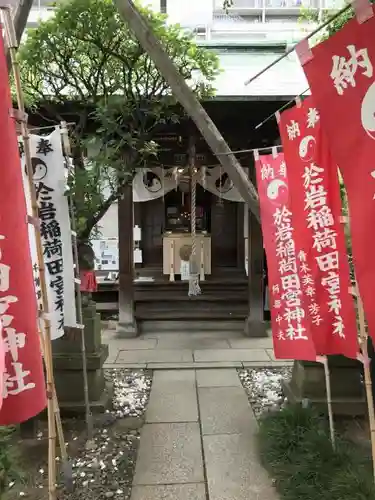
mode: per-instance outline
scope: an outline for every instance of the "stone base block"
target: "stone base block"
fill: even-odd
[[[55,375],[55,381],[57,396],[61,404],[66,401],[71,402],[84,401],[84,393],[83,374],[79,371],[66,371],[62,373],[58,371]],[[100,369],[93,371],[88,371],[87,375],[88,381],[89,398],[93,403],[100,399],[105,387],[104,371]]]
[[[132,322],[128,322],[130,323],[122,322],[118,322],[116,330],[118,339],[119,338],[134,338],[138,336],[138,329],[136,321]]]
[[[331,356],[329,360],[333,411],[336,416],[361,416],[366,414],[367,410],[367,405],[363,385],[361,382],[361,366],[358,362],[339,356]],[[320,363],[296,361],[293,366],[293,371],[291,381],[285,381],[283,385],[285,394],[289,401],[293,403],[299,403],[306,399],[320,411],[325,413],[327,410],[326,390],[324,368]]]
[[[112,409],[113,389],[113,385],[107,381],[101,394],[99,399],[94,401],[90,400],[90,407],[92,414],[99,414]],[[74,418],[79,417],[81,418],[85,416],[85,404],[83,399],[77,401],[64,401],[60,402],[60,413],[63,418]]]
[[[262,321],[258,319],[254,319],[249,316],[245,321],[244,333],[245,337],[254,338],[263,338],[268,336],[267,330],[269,329],[269,323],[265,321]]]
[[[83,365],[81,352],[73,353],[68,353],[61,352],[57,353],[53,353],[53,364],[55,372],[76,371],[82,373]],[[108,357],[109,352],[109,348],[107,344],[102,344],[98,350],[98,351],[91,353],[86,353],[87,371],[94,371],[101,368]]]

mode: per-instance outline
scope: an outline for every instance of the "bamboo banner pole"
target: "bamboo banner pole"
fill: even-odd
[[[299,43],[303,42],[307,42],[309,39],[313,37],[323,29],[347,11],[353,4],[349,3],[339,11],[329,18],[323,23],[310,33]],[[278,63],[289,55],[295,50],[295,46],[293,46],[280,56],[271,63],[265,67],[244,83],[246,87],[248,85],[257,79]],[[357,1],[353,0],[353,3]]]
[[[54,407],[55,425],[56,425],[58,441],[61,455],[62,466],[62,470],[65,486],[70,493],[73,489],[73,474],[72,465],[69,459],[67,451],[67,447],[64,436],[62,423],[61,418],[59,405],[55,387],[54,385],[53,399]],[[43,333],[40,329],[39,331],[39,336],[42,349],[43,358],[45,359],[45,341]]]
[[[335,449],[336,445],[335,438],[335,434],[334,421],[332,404],[331,385],[329,365],[327,356],[318,356],[317,361],[323,364],[325,376],[327,403],[329,423],[330,432],[330,436],[333,449]]]
[[[40,313],[44,323],[44,341],[41,347],[43,351],[46,370],[47,400],[48,424],[48,500],[56,500],[56,431],[54,409],[54,395],[55,391],[52,361],[51,334],[51,324],[49,316],[49,312],[42,243],[38,223],[38,208],[34,183],[30,148],[30,140],[27,127],[27,116],[25,112],[25,108],[18,63],[16,58],[17,42],[12,19],[10,9],[1,5],[6,33],[6,38],[10,53],[15,86],[18,108],[18,120],[20,124],[24,145],[25,159],[27,175],[31,198],[33,221],[35,233],[37,256],[40,276],[41,288],[44,309]]]
[[[365,314],[361,297],[359,291],[357,281],[355,277],[353,287],[348,290],[356,299],[357,303],[357,313],[359,329],[359,339],[361,354],[358,359],[363,364],[365,384],[366,395],[368,410],[370,432],[372,455],[374,483],[375,481],[375,417],[374,402],[372,388],[372,383],[370,369],[370,360],[368,354],[368,345],[367,347],[368,336],[366,328]],[[346,225],[350,231],[350,217],[345,215],[341,217],[341,222]]]
[[[364,370],[365,385],[367,402],[368,406],[369,422],[371,441],[373,467],[374,483],[375,481],[375,419],[374,402],[372,388],[372,383],[370,369],[370,362],[368,354],[367,337],[368,336],[366,330],[365,317],[362,300],[359,293],[357,282],[355,282],[354,293],[357,299],[357,304],[360,339],[360,344],[362,353]]]
[[[87,440],[92,442],[93,436],[93,419],[90,405],[88,381],[87,370],[86,344],[85,341],[85,331],[83,322],[82,299],[82,295],[80,287],[80,274],[77,242],[76,221],[74,207],[72,197],[68,195],[68,199],[71,225],[72,235],[73,256],[75,267],[76,296],[77,314],[77,322],[81,332],[81,352],[82,360],[83,382],[85,409],[87,432]],[[71,148],[69,135],[66,122],[61,122],[61,131],[63,151],[66,157],[71,156]]]

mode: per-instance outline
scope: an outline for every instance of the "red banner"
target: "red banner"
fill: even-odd
[[[271,310],[271,319],[275,358],[282,359],[316,360],[316,351],[309,330],[308,313],[306,306],[306,298],[300,276],[301,272],[299,258],[303,255],[300,248],[295,246],[295,229],[293,225],[289,195],[288,176],[283,154],[267,155],[258,156],[255,152],[255,158],[257,182],[260,204],[263,239],[267,260]]]
[[[0,148],[1,152],[0,213],[0,317],[3,327],[3,338],[5,349],[5,373],[2,390],[3,402],[0,412],[0,425],[7,425],[22,422],[34,416],[46,407],[46,392],[37,326],[37,309],[28,237],[28,230],[26,218],[26,207],[14,120],[10,117],[11,103],[6,62],[2,36],[0,31]]]
[[[2,324],[0,319],[0,410],[1,410],[3,399],[3,393],[2,389],[4,386],[5,363],[5,347],[2,335]]]
[[[359,288],[363,301],[370,334],[375,340],[375,310],[373,306],[374,288],[375,262],[373,258],[375,241],[374,231],[375,211],[375,47],[374,39],[375,26],[375,16],[361,24],[354,18],[345,27],[327,40],[313,48],[304,65],[304,69],[321,116],[322,127],[327,138],[334,159],[341,171],[347,191],[350,213],[353,259]]]
[[[344,232],[340,219],[342,212],[337,166],[333,161],[330,154],[327,141],[321,132],[319,113],[311,97],[282,113],[279,122],[279,126],[286,162],[288,166],[288,182],[295,243],[297,247],[304,249],[304,253],[300,255],[303,288],[308,299],[308,314],[309,326],[318,355],[342,354],[355,359],[359,351],[356,326],[356,318],[353,299],[349,292],[351,286]]]

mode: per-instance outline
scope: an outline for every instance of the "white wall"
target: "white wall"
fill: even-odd
[[[101,234],[100,238],[101,237],[106,238],[118,238],[118,206],[117,201],[109,208],[107,212],[98,224],[98,228]]]
[[[213,4],[212,0],[177,0],[169,1],[167,0],[167,6],[168,22],[173,23],[178,23],[186,27],[192,27],[210,25],[213,20]]]

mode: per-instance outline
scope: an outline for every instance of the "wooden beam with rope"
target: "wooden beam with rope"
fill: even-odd
[[[257,190],[234,155],[218,129],[183,78],[157,38],[146,19],[142,16],[131,0],[114,0],[121,16],[133,32],[143,48],[148,54],[170,87],[175,97],[185,110],[188,115],[194,122],[209,146],[218,159],[223,168],[259,222],[260,220],[259,202]]]

